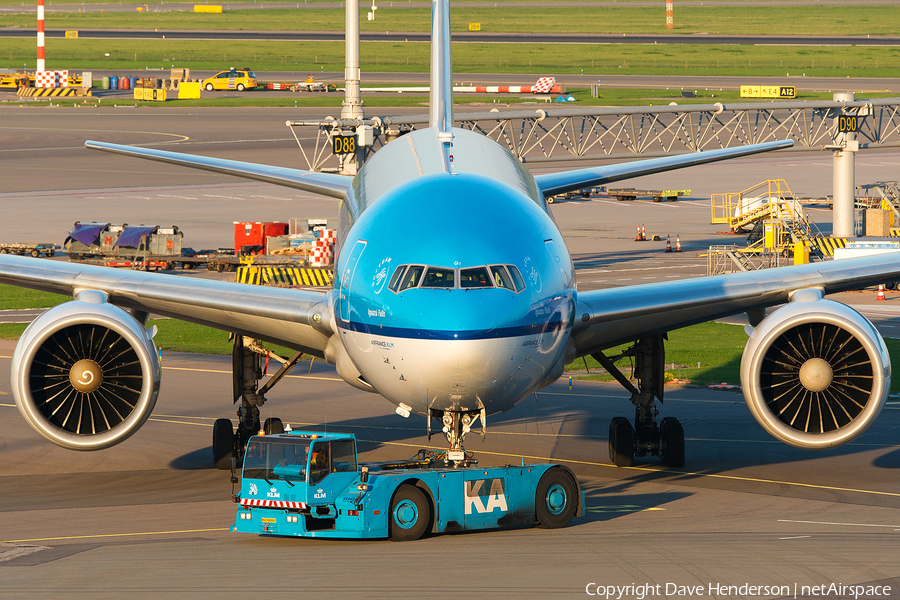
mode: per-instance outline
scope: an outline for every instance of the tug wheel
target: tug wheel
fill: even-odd
[[[391,539],[395,541],[410,541],[419,539],[425,532],[431,520],[431,509],[425,494],[418,488],[408,484],[400,486],[391,502],[389,532]]]
[[[543,528],[561,528],[567,526],[575,514],[579,500],[578,486],[569,473],[558,467],[554,467],[547,471],[542,477],[537,487],[535,499],[536,515],[539,526]]]
[[[230,470],[230,462],[234,452],[234,432],[231,420],[222,418],[224,419],[218,419],[214,422],[212,452],[214,464],[218,470]]]

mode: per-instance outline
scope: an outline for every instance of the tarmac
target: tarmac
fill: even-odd
[[[827,592],[828,585],[890,585],[856,595],[860,598],[900,598],[897,538],[900,528],[900,402],[892,398],[874,425],[850,445],[820,453],[795,449],[771,439],[752,418],[742,396],[732,389],[667,387],[660,417],[677,415],[686,429],[687,461],[684,469],[664,469],[656,459],[638,459],[635,468],[615,468],[608,459],[607,432],[611,416],[632,416],[627,394],[615,384],[562,380],[489,420],[485,441],[471,435],[466,446],[484,465],[556,460],[573,468],[587,494],[587,513],[563,530],[521,529],[433,536],[411,543],[277,538],[228,533],[235,514],[228,474],[211,468],[211,430],[215,418],[234,418],[229,358],[163,351],[163,386],[152,418],[128,441],[103,452],[75,453],[49,444],[28,428],[15,409],[7,377],[0,377],[0,585],[3,598],[75,598],[388,597],[395,598],[582,597],[603,589],[606,598],[675,598],[700,595],[721,598],[853,598],[853,590]],[[0,112],[0,176],[11,185],[0,196],[3,242],[61,241],[75,220],[179,225],[185,229],[184,246],[229,246],[234,221],[334,216],[338,204],[298,192],[84,150],[84,139],[149,144],[170,140],[163,148],[302,168],[300,152],[282,123],[301,116],[296,109],[72,109],[1,107]],[[634,180],[628,186],[692,190],[690,197],[671,204],[593,199],[553,204],[553,210],[575,260],[580,290],[705,275],[704,248],[725,239],[709,221],[709,193],[741,190],[768,178],[785,178],[798,197],[830,194],[831,155],[812,153],[757,157]],[[328,364],[303,362],[269,393],[263,412],[299,427],[354,431],[360,439],[361,460],[394,459],[444,445],[440,438],[427,439],[422,417],[400,418],[386,400],[345,385]],[[896,178],[900,150],[861,153],[857,160],[857,183]],[[868,312],[887,336],[896,327],[899,295],[877,303],[871,293],[843,294],[841,299]],[[633,242],[638,222],[650,233],[680,235],[685,252],[665,254],[663,242]],[[0,340],[0,372],[7,372],[15,342]],[[813,219],[827,231],[829,210],[813,208]],[[490,230],[473,215],[473,232]]]

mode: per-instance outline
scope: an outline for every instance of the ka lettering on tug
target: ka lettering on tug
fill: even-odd
[[[742,361],[742,387],[753,416],[775,439],[804,449],[833,448],[858,437],[884,407],[890,385],[891,366],[881,335],[860,313],[823,295],[900,279],[900,266],[880,256],[593,291],[576,291],[574,265],[546,200],[554,195],[635,177],[791,147],[789,140],[533,176],[508,150],[476,132],[454,127],[448,1],[433,1],[430,103],[430,126],[387,143],[351,177],[91,141],[87,148],[237,176],[324,195],[339,200],[338,249],[333,288],[325,293],[201,280],[4,255],[0,257],[0,283],[71,295],[73,300],[47,311],[31,324],[16,346],[11,371],[14,400],[27,423],[48,441],[73,450],[101,450],[123,441],[139,429],[152,412],[162,378],[152,333],[144,327],[150,313],[215,327],[234,334],[234,400],[240,404],[236,431],[227,419],[215,424],[213,449],[216,465],[226,470],[232,457],[243,461],[249,439],[260,430],[281,432],[281,421],[259,415],[267,391],[303,353],[325,359],[350,386],[386,397],[402,416],[421,415],[430,438],[433,420],[447,441],[447,464],[462,468],[470,462],[463,445],[473,429],[483,436],[489,418],[557,380],[568,362],[591,354],[628,390],[635,418],[616,417],[610,423],[609,452],[615,465],[630,466],[636,456],[655,456],[675,468],[685,461],[684,428],[676,418],[657,419],[657,402],[663,402],[666,332],[728,315],[747,313],[752,326]],[[260,388],[260,361],[245,342],[255,339],[280,344],[298,352],[284,369]],[[467,237],[472,213],[493,224],[492,236]],[[396,513],[403,524],[421,507],[411,490]],[[619,372],[617,360],[634,360],[636,384]],[[500,502],[480,495],[467,506],[474,511]],[[629,343],[627,352],[607,357],[608,349]],[[785,304],[767,316],[765,308]]]

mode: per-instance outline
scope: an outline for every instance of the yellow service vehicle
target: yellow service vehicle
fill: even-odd
[[[202,88],[207,91],[220,90],[232,90],[241,91],[257,87],[258,83],[257,77],[254,72],[247,69],[236,69],[232,69],[218,73],[212,77],[202,81]]]
[[[29,78],[27,74],[17,73],[2,73],[0,76],[0,89],[16,89],[20,87],[29,87]]]

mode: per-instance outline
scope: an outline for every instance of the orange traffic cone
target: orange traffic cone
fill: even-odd
[[[647,240],[646,235],[646,233],[644,225],[642,223],[641,228],[641,241],[645,241]]]
[[[885,301],[886,299],[884,292],[884,285],[880,283],[878,290],[876,300],[879,301]]]
[[[643,241],[642,239],[641,230],[641,226],[639,225],[638,224],[636,234],[635,241]]]
[[[682,252],[682,249],[680,241],[680,236],[676,234],[676,241],[675,252]]]
[[[671,236],[667,235],[667,240],[665,252],[670,253],[673,251],[672,249],[670,237]]]

